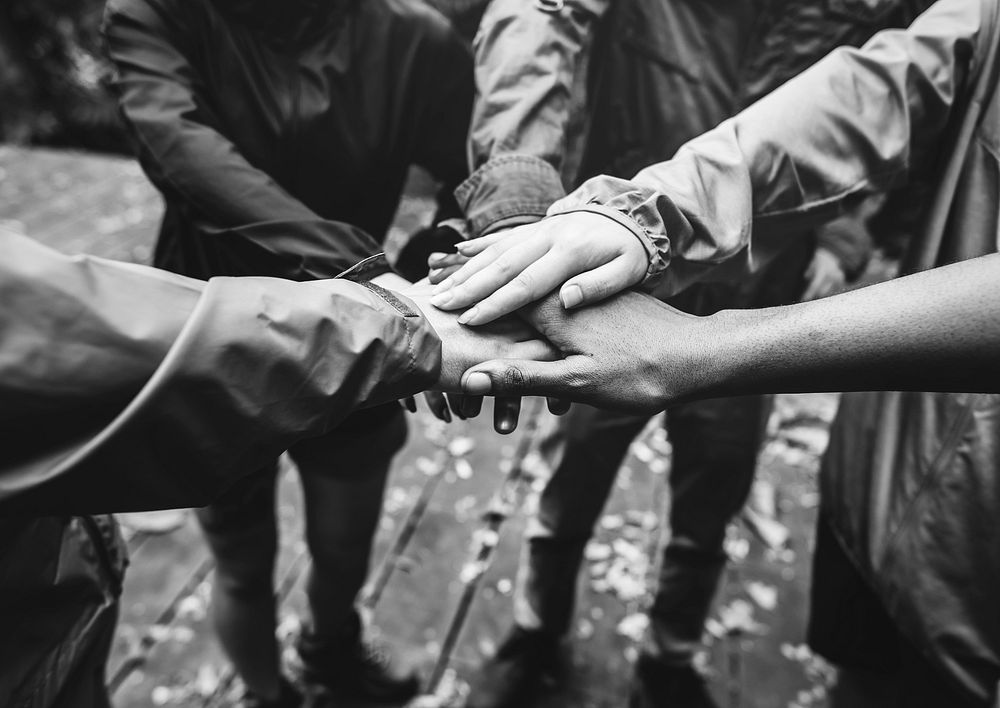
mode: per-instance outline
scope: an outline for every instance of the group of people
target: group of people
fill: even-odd
[[[528,533],[510,631],[471,680],[470,708],[524,707],[556,671],[571,620],[582,553],[630,441],[663,409],[673,452],[668,541],[629,700],[633,708],[712,705],[692,660],[724,562],[724,527],[747,499],[771,392],[846,390],[823,463],[810,628],[811,644],[842,668],[837,708],[996,706],[1000,681],[1000,539],[994,522],[1000,501],[1000,7],[988,0],[491,0],[471,46],[440,14],[413,0],[109,0],[104,30],[120,105],[145,171],[167,204],[152,268],[57,254],[23,237],[0,232],[0,421],[6,453],[0,463],[0,703],[13,706],[108,706],[103,669],[113,632],[126,555],[109,512],[194,506],[217,567],[211,611],[219,639],[246,686],[245,707],[303,706],[301,686],[332,701],[403,702],[416,693],[420,679],[370,642],[354,601],[365,579],[388,470],[407,433],[399,400],[429,389],[428,402],[439,417],[476,415],[485,395],[496,396],[497,430],[513,430],[521,395],[544,395],[563,416],[544,449],[553,470]],[[297,687],[283,674],[274,632],[275,460],[286,449],[296,463],[305,493],[309,620],[297,645],[303,669]],[[424,167],[441,185],[435,222],[409,239],[392,264],[379,252],[410,166]],[[898,280],[836,295],[864,267],[874,240],[905,241]]]

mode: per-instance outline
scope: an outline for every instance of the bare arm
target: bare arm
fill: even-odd
[[[762,310],[724,311],[709,317],[693,317],[642,294],[626,293],[597,306],[566,312],[552,296],[525,311],[531,323],[566,356],[557,362],[494,361],[469,370],[463,379],[467,392],[556,396],[617,409],[654,411],[681,400],[766,392],[889,390],[1000,392],[1000,253],[931,270],[818,301]]]

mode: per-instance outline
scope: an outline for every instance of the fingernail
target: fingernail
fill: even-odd
[[[442,253],[433,253],[429,256],[428,261],[430,263],[437,263],[445,259],[446,254]]]
[[[451,423],[453,419],[452,420],[452,415],[450,410],[446,406],[442,408],[442,417],[446,423]]]
[[[446,292],[431,296],[430,303],[436,307],[441,307],[445,306],[453,300],[454,294],[450,292]]]
[[[464,312],[458,319],[458,323],[463,325],[468,324],[479,315],[479,308],[480,307],[476,306]]]
[[[468,242],[461,242],[456,245],[456,250],[460,253],[464,253],[464,251],[468,249],[470,245]]]
[[[581,304],[583,300],[583,294],[581,288],[575,284],[571,284],[561,289],[560,293],[560,297],[562,304],[565,309],[571,309]]]
[[[467,376],[463,388],[465,392],[474,395],[482,395],[489,394],[492,389],[492,382],[489,376],[482,372],[473,372]]]
[[[448,277],[440,283],[436,285],[432,292],[434,295],[440,294],[447,290],[451,288],[453,281],[452,277]]]

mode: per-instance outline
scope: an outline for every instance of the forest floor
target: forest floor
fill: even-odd
[[[523,529],[548,471],[536,447],[553,421],[541,402],[527,401],[518,430],[506,438],[493,433],[487,409],[480,419],[444,425],[422,413],[411,418],[411,434],[392,471],[363,603],[376,633],[424,671],[427,703],[460,705],[470,674],[510,627],[511,601]],[[732,525],[726,547],[731,560],[705,632],[705,649],[698,661],[721,708],[816,708],[824,706],[833,672],[803,646],[817,497],[816,473],[838,399],[832,394],[777,396],[749,509]],[[131,559],[108,677],[118,706],[228,706],[240,688],[210,628],[208,616],[214,566],[191,515],[173,515],[166,533],[155,532],[156,518],[125,519]],[[669,501],[670,447],[658,417],[633,444],[586,557],[573,633],[572,670],[565,688],[547,693],[539,706],[622,707],[645,618],[659,548],[669,532],[662,524]],[[85,253],[142,263],[149,261],[163,205],[134,162],[71,152],[0,147],[0,227],[22,232],[67,253]],[[276,585],[280,602],[279,635],[289,648],[305,614],[304,580],[309,561],[302,538],[301,496],[291,462],[283,462],[278,511],[282,533]],[[429,190],[419,178],[411,183],[390,238],[392,243],[426,218]]]

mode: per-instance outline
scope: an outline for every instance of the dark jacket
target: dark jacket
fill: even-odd
[[[374,286],[340,280],[297,283],[271,278],[216,278],[207,283],[140,266],[58,254],[26,238],[0,231],[0,414],[4,453],[0,468],[0,705],[13,707],[84,706],[90,702],[71,692],[112,620],[125,557],[110,521],[82,516],[93,513],[206,505],[238,479],[301,439],[326,433],[355,408],[391,401],[424,388],[437,378],[441,343],[413,305]],[[354,277],[366,278],[363,266]]]
[[[298,280],[331,277],[379,250],[395,211],[409,166],[422,165],[449,190],[466,176],[465,137],[473,92],[471,56],[467,47],[441,16],[414,0],[366,0],[362,2],[293,0],[112,0],[108,5],[105,30],[108,49],[118,74],[115,83],[125,116],[134,133],[144,169],[164,195],[167,207],[154,264],[189,276],[271,275]]]
[[[903,274],[1000,251],[1000,9],[994,0],[940,0],[907,30],[881,32],[860,50],[841,49],[721,126],[683,146],[674,159],[645,169],[630,181],[597,176],[553,207],[552,211],[601,210],[662,245],[668,277],[680,282],[704,273],[711,263],[738,270],[753,266],[758,256],[806,227],[830,218],[870,195],[907,183],[917,173],[930,172],[935,181],[921,225],[902,263]],[[984,706],[1000,700],[1000,525],[1000,395],[878,392],[845,395],[835,424],[822,477],[822,506],[841,542],[901,631],[960,692]],[[786,116],[792,111],[797,115],[792,131]]]

